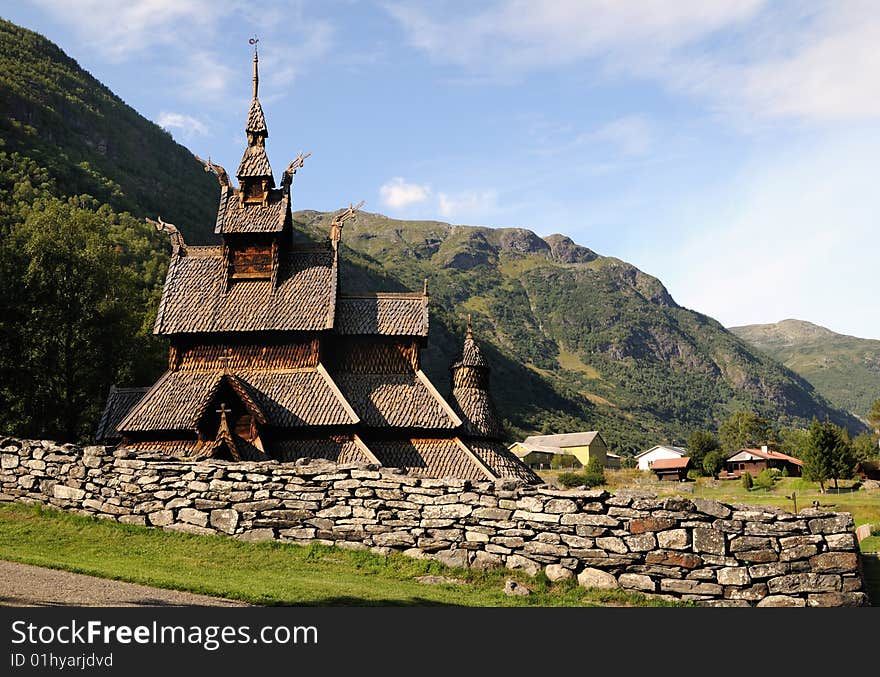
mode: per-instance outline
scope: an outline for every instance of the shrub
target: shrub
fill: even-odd
[[[571,488],[581,486],[593,487],[601,485],[605,483],[604,466],[601,460],[597,458],[591,458],[585,471],[581,473],[561,473],[557,478],[559,483],[566,488]]]
[[[703,460],[703,467],[704,473],[708,476],[717,476],[717,475],[723,467],[724,457],[720,451],[713,451],[706,454]]]
[[[789,471],[787,466],[784,466],[781,472],[780,476],[784,478],[790,477],[789,476]]]
[[[764,469],[758,474],[753,483],[755,487],[763,489],[770,489],[774,486],[775,479],[773,471],[770,469]]]
[[[692,469],[687,472],[687,479],[695,481],[704,475],[700,470]]]
[[[753,485],[753,479],[750,473],[747,470],[741,477],[741,483],[743,488],[747,490],[751,490]]]

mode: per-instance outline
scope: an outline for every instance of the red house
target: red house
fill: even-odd
[[[803,462],[799,459],[770,449],[765,445],[759,449],[753,448],[742,448],[724,461],[725,476],[737,478],[748,471],[754,477],[763,470],[769,468],[775,468],[781,471],[787,469],[789,476],[801,476]]]
[[[686,481],[691,459],[692,458],[685,456],[680,458],[662,459],[657,459],[651,463],[650,468],[657,476],[660,481]]]

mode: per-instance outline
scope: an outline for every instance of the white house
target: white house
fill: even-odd
[[[637,468],[641,470],[650,470],[652,462],[662,459],[678,459],[687,455],[686,449],[669,445],[657,445],[635,456],[637,463]]]

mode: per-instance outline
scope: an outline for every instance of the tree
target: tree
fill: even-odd
[[[853,439],[852,444],[854,456],[857,461],[871,460],[880,456],[880,448],[876,436],[871,433],[864,431]]]
[[[717,437],[710,432],[702,430],[697,430],[690,434],[687,444],[688,453],[692,460],[692,467],[698,470],[702,468],[704,458],[708,453],[719,449],[719,443]]]
[[[146,309],[154,306],[164,268],[156,265],[160,251],[151,228],[127,215],[115,215],[109,207],[90,209],[91,204],[80,199],[63,200],[38,200],[22,221],[12,225],[0,248],[0,282],[5,290],[0,308],[0,426],[22,435],[69,440],[85,440],[91,437],[110,385],[115,382],[148,381],[156,375],[161,347],[148,333],[152,319]]]
[[[732,453],[744,447],[766,444],[771,440],[773,433],[769,421],[748,410],[739,410],[723,422],[719,428],[719,440],[722,448],[728,453]]]
[[[704,457],[702,466],[703,470],[706,475],[715,477],[721,470],[723,468],[724,456],[720,451],[716,450],[708,453]]]
[[[778,450],[792,457],[801,458],[809,441],[809,430],[801,428],[782,428],[779,432],[780,446]]]
[[[873,404],[871,409],[867,416],[867,418],[869,425],[876,434],[880,434],[880,399],[877,399]]]
[[[855,461],[852,446],[845,431],[829,421],[820,422],[814,419],[810,429],[809,442],[805,450],[803,472],[805,478],[810,480],[819,482],[821,492],[825,493],[825,482],[833,479],[835,490],[838,490],[838,479],[851,477]]]
[[[752,489],[753,485],[753,480],[750,472],[747,471],[742,474],[741,479],[741,483],[742,487],[748,491]]]

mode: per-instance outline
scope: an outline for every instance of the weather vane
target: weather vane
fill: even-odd
[[[256,35],[249,39],[249,44],[255,46],[259,41],[259,39]]]

